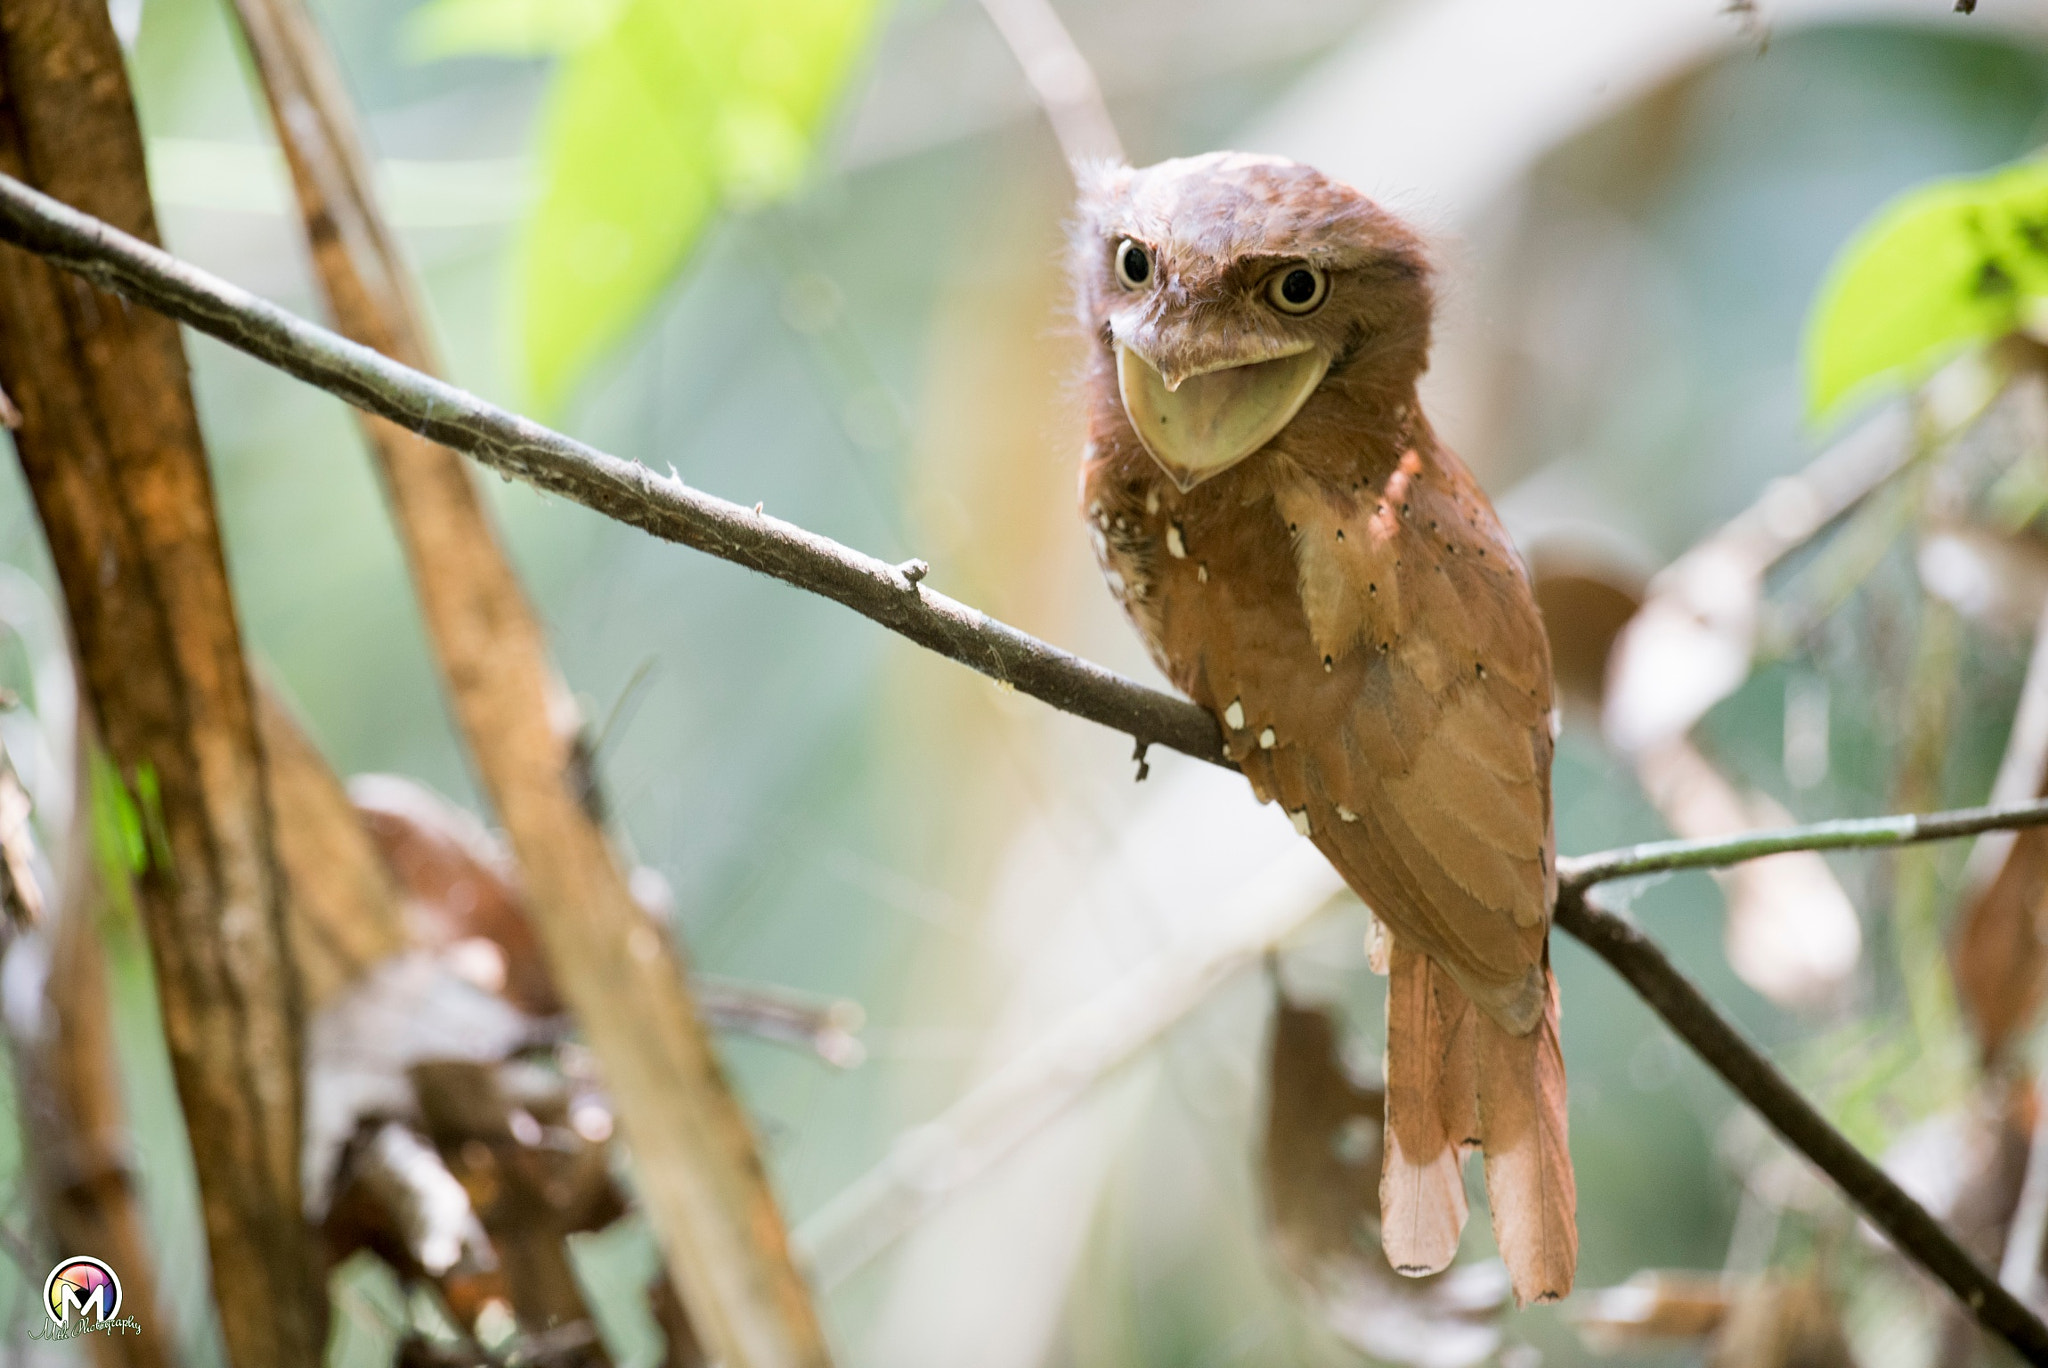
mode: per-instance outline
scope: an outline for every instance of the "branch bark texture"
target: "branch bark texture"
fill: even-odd
[[[747,1121],[718,1064],[679,956],[650,926],[583,795],[578,711],[548,657],[544,636],[461,458],[422,433],[367,412],[363,424],[411,571],[437,664],[465,744],[504,827],[555,979],[598,1055],[636,1162],[637,1182],[678,1292],[715,1355],[731,1368],[816,1368],[830,1357],[807,1290],[789,1256],[785,1229]],[[375,204],[354,116],[331,58],[301,0],[235,0],[293,177],[318,279],[339,329],[359,345],[425,373],[435,366],[410,272]]]
[[[1950,1288],[1983,1326],[2007,1340],[2030,1364],[2048,1363],[2048,1326],[1969,1256],[1944,1227],[1813,1108],[1789,1081],[1727,1021],[1651,940],[1620,917],[1594,906],[1579,889],[1561,892],[1554,919],[1625,978],[1666,1023],[1790,1143],[1830,1177],[1902,1253]]]
[[[229,1357],[238,1368],[318,1362],[324,1339],[324,1304],[301,1214],[298,1166],[301,1030],[286,918],[251,686],[214,515],[210,482],[177,328],[19,252],[0,253],[0,381],[22,413],[15,443],[62,585],[82,683],[110,755],[140,811],[151,854],[135,883],[154,962],[167,1042],[197,1169],[212,1269]],[[154,232],[140,139],[121,55],[104,6],[94,0],[0,0],[0,169],[37,182],[145,238]]]
[[[841,603],[917,643],[1069,713],[1212,763],[1228,764],[1217,723],[1193,704],[1172,698],[1016,630],[914,581],[895,566],[774,517],[732,503],[588,446],[330,332],[15,181],[0,180],[0,236],[381,417],[474,458],[481,464],[659,537],[755,570]]]
[[[785,522],[742,508],[588,447],[328,332],[10,179],[0,175],[0,236],[163,312],[351,403],[423,433],[497,470],[661,537],[735,562],[840,602],[910,639],[1075,715],[1227,768],[1215,722],[1198,708],[1063,652],[924,587],[894,567]],[[1838,824],[1727,841],[1663,843],[1574,861],[1556,922],[1608,960],[1715,1070],[1918,1261],[1955,1290],[1981,1322],[2035,1363],[2048,1364],[2048,1328],[1971,1263],[1937,1223],[1828,1124],[1650,942],[1622,920],[1584,905],[1582,889],[1607,879],[1658,870],[1723,865],[1786,850],[1888,845],[1952,837],[2036,818],[2014,811],[1881,819],[1844,832]]]
[[[1582,857],[1559,857],[1558,866],[1560,890],[1583,890],[1600,883],[1644,874],[1723,867],[1786,852],[1860,848],[1885,848],[1959,838],[1999,830],[2018,830],[2048,824],[2048,800],[1945,811],[1835,820],[1784,829],[1747,832],[1720,838],[1650,842]]]

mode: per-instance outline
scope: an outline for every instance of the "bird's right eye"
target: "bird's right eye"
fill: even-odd
[[[1150,254],[1142,244],[1130,239],[1125,239],[1118,244],[1114,257],[1116,274],[1120,284],[1127,290],[1135,290],[1143,288],[1151,281],[1154,268]]]

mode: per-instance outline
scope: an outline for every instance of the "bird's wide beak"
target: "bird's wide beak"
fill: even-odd
[[[1126,412],[1144,447],[1183,493],[1258,451],[1285,428],[1325,377],[1329,359],[1318,349],[1248,363],[1218,368],[1183,377],[1171,386],[1156,367],[1128,346],[1117,346],[1119,388]]]

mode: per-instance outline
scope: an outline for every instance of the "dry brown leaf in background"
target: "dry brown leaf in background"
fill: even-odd
[[[1767,1277],[1747,1285],[1735,1296],[1708,1357],[1709,1368],[1856,1368],[1837,1305],[1817,1273],[1789,1278]]]
[[[401,891],[407,940],[415,947],[443,956],[457,973],[489,992],[497,993],[531,1016],[552,1016],[564,1010],[521,899],[507,851],[475,815],[415,781],[396,775],[359,775],[350,781],[349,794]]]
[[[1644,1270],[1619,1286],[1591,1291],[1575,1299],[1569,1315],[1589,1349],[1601,1355],[1622,1352],[1658,1341],[1698,1341],[1710,1336],[1722,1325],[1730,1306],[1730,1292],[1720,1275],[1685,1271]]]
[[[2006,855],[1988,886],[1971,900],[1961,916],[1954,943],[1953,966],[1956,985],[1987,1065],[2001,1058],[2035,1021],[2048,991],[2048,831],[2031,830],[2006,843]]]
[[[1534,589],[1550,645],[1556,682],[1563,706],[1598,721],[1610,658],[1616,639],[1642,605],[1642,585],[1637,577],[1567,547],[1543,542],[1531,552]]]
[[[307,1213],[317,1221],[325,1216],[339,1166],[362,1127],[387,1118],[416,1118],[420,1112],[410,1079],[411,1067],[425,1060],[464,1060],[493,1064],[546,1037],[539,1023],[503,999],[478,988],[431,954],[414,953],[387,960],[309,1020],[307,1034],[303,1175]]]
[[[624,1198],[613,1182],[605,1147],[570,1126],[569,1086],[559,1078],[543,1079],[539,1068],[447,1061],[416,1064],[411,1075],[432,1143],[468,1195],[497,1252],[511,1306],[521,1331],[534,1336],[592,1319],[570,1261],[568,1235],[601,1229],[625,1213]],[[600,1342],[576,1355],[584,1363],[609,1362]]]
[[[1966,869],[1965,884],[1971,891],[1952,939],[1952,968],[1960,1001],[1977,1035],[1981,1058],[1990,1066],[2032,1026],[2048,993],[2048,866],[2048,832],[1993,833],[1978,840]],[[2034,644],[2000,767],[1988,799],[1994,804],[2022,801],[2048,791],[2048,614],[2036,618]]]
[[[1500,1346],[1499,1319],[1509,1294],[1505,1271],[1498,1263],[1458,1266],[1432,1277],[1411,1280],[1394,1274],[1379,1249],[1379,1179],[1384,1138],[1384,1093],[1354,1077],[1343,1061],[1338,1023],[1327,1010],[1294,1004],[1282,992],[1276,1007],[1270,1048],[1261,1175],[1270,1237],[1281,1260],[1315,1298],[1328,1324],[1340,1337],[1375,1358],[1420,1368],[1462,1368],[1486,1358]]]
[[[531,1017],[552,1017],[564,1010],[534,931],[508,850],[477,816],[419,783],[399,775],[357,775],[348,792],[402,895],[406,944],[436,956],[452,973],[488,993],[497,994]],[[803,1049],[840,1068],[855,1067],[866,1055],[857,1035],[865,1017],[858,1004],[765,985],[704,978],[695,981],[704,1018],[716,1027]],[[635,897],[657,932],[672,914],[667,886],[653,869],[634,870],[630,882]]]

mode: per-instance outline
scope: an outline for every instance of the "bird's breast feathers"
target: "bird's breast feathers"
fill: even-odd
[[[1519,1023],[1540,1009],[1540,959],[1554,885],[1549,787],[1551,680],[1546,642],[1524,574],[1493,513],[1460,461],[1428,439],[1353,465],[1314,464],[1290,453],[1286,437],[1244,466],[1183,494],[1137,448],[1105,433],[1083,470],[1083,499],[1106,576],[1169,678],[1220,718],[1229,748],[1263,799],[1278,801],[1397,933],[1443,961],[1488,1011]]]

